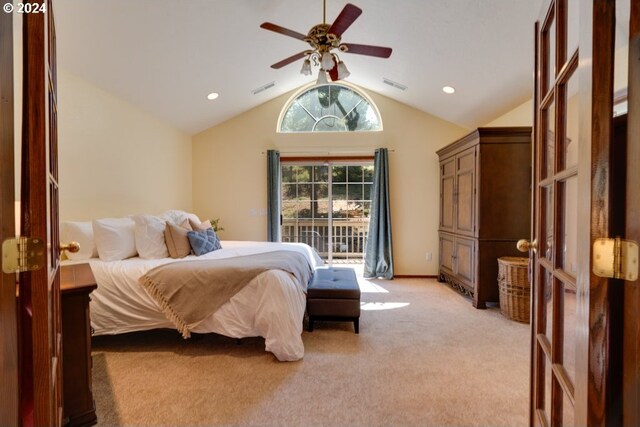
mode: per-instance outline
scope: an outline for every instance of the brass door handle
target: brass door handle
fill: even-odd
[[[529,252],[527,251],[531,250],[535,251],[538,247],[537,240],[536,238],[533,242],[529,242],[529,241],[525,239],[522,239],[517,242],[516,248],[521,252]]]
[[[67,251],[72,253],[76,253],[79,252],[80,248],[80,244],[77,242],[72,241],[66,244],[61,244],[59,247],[60,251]]]

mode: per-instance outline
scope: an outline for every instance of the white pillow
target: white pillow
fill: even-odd
[[[166,244],[164,233],[166,226],[166,221],[160,217],[142,214],[140,215],[134,215],[133,219],[135,223],[135,227],[134,231],[136,248],[138,253],[141,258],[149,259],[168,258],[169,254]]]
[[[99,257],[94,240],[94,236],[91,221],[81,222],[66,221],[61,223],[61,242],[64,243],[76,242],[80,244],[80,250],[76,253],[66,252],[67,258],[71,260],[81,260]]]
[[[92,221],[95,243],[100,259],[106,261],[113,261],[120,260],[136,256],[135,235],[134,236],[135,223],[133,219],[129,218],[105,218]]]
[[[197,215],[185,211],[179,210],[168,210],[159,216],[169,222],[179,225],[185,221],[191,219],[195,222],[199,224],[201,222]]]

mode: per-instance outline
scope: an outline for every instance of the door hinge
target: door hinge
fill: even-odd
[[[638,262],[639,248],[637,243],[633,241],[624,240],[620,238],[599,238],[594,241],[593,248],[593,273],[597,276],[601,277],[621,279],[629,281],[634,281],[638,279]]]
[[[43,240],[39,238],[19,237],[5,240],[2,245],[2,269],[6,274],[37,270],[44,266],[45,260],[45,253]]]

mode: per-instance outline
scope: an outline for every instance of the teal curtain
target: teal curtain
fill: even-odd
[[[374,170],[374,180],[372,194],[372,202],[369,229],[365,252],[364,278],[378,278],[393,279],[392,238],[389,193],[389,178],[388,151],[385,147],[375,151]]]
[[[280,217],[281,213],[280,204],[280,155],[279,151],[273,150],[267,150],[267,224],[268,222],[267,237],[268,241],[273,242],[279,242],[281,239]]]

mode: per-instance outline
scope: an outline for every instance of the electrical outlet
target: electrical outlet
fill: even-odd
[[[426,261],[432,261],[432,253],[430,252],[426,252],[426,257],[425,255]]]

